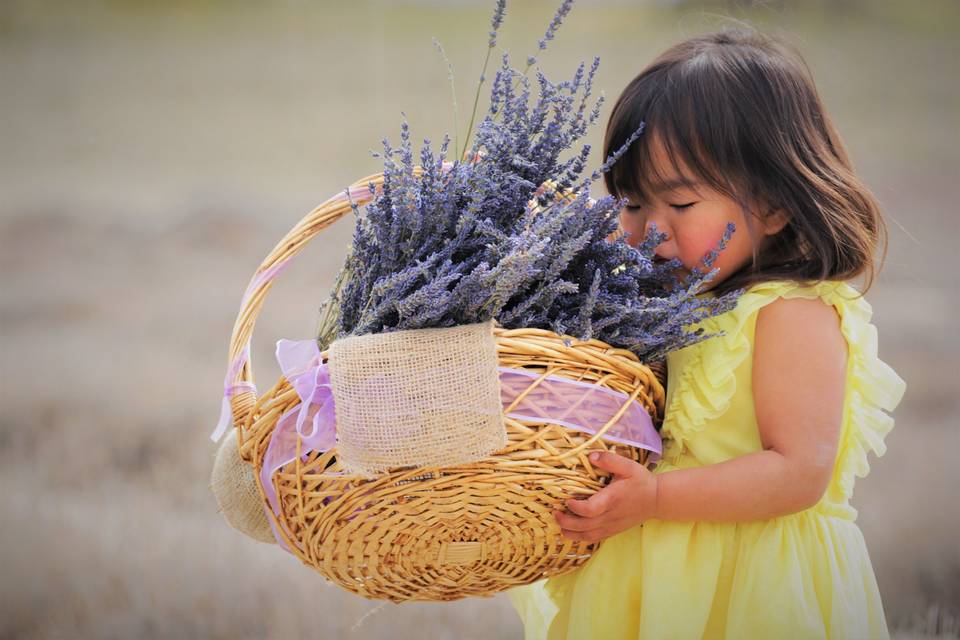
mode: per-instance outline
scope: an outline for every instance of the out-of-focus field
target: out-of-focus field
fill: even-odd
[[[248,278],[281,236],[317,203],[379,167],[369,153],[385,135],[397,140],[403,110],[416,137],[438,140],[452,125],[446,69],[430,43],[433,35],[443,42],[456,68],[462,136],[487,39],[491,2],[87,2],[8,1],[0,5],[0,367],[0,637],[129,638],[358,637],[519,638],[522,628],[504,596],[442,604],[379,605],[332,587],[278,548],[244,539],[221,520],[207,483],[215,448],[207,438],[217,419],[230,330]],[[876,460],[854,496],[892,626],[902,638],[952,636],[960,629],[960,564],[958,336],[957,256],[960,190],[960,84],[958,77],[960,10],[955,2],[773,3],[746,12],[723,5],[581,2],[544,55],[544,69],[557,80],[597,53],[604,60],[597,81],[611,102],[642,65],[671,42],[719,24],[709,13],[731,13],[770,28],[787,28],[804,51],[858,167],[892,218],[887,268],[869,295],[880,332],[881,354],[909,383],[885,457]],[[350,238],[349,220],[320,236],[272,290],[254,337],[255,376],[264,388],[280,375],[271,355],[277,338],[307,338]],[[520,61],[535,49],[554,3],[514,2],[509,8],[501,43]],[[603,129],[597,126],[588,140],[598,149]]]

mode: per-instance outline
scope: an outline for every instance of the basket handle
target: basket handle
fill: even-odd
[[[250,345],[255,322],[273,281],[300,252],[309,241],[352,209],[351,202],[359,207],[373,200],[377,189],[383,185],[384,173],[377,173],[357,181],[338,194],[330,198],[306,215],[273,249],[253,275],[241,301],[241,307],[233,328],[228,355],[228,368],[224,382],[224,393],[219,421],[210,438],[216,443],[233,424],[242,424],[257,401],[257,390],[254,383]],[[482,153],[475,156],[467,154],[463,161],[476,162],[482,159]],[[415,177],[422,176],[423,168],[415,165],[412,172]],[[442,164],[442,171],[451,170],[453,163],[445,160]]]
[[[219,422],[211,437],[216,443],[233,424],[242,424],[255,404],[257,396],[253,375],[250,345],[255,322],[274,279],[284,270],[310,240],[352,209],[351,202],[360,206],[372,200],[378,187],[382,186],[384,177],[381,172],[357,181],[339,194],[330,198],[307,214],[273,249],[253,275],[241,301],[241,307],[233,328],[228,355],[228,368],[224,383],[224,391]],[[416,167],[414,171],[415,175],[422,173],[422,168]],[[369,188],[372,182],[374,192]]]

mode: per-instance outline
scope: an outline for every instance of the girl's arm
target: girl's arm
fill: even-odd
[[[558,515],[559,524],[570,537],[591,540],[602,539],[650,518],[687,521],[746,521],[767,519],[800,511],[814,505],[824,493],[832,475],[842,417],[847,358],[847,351],[836,310],[817,299],[779,299],[760,310],[756,325],[752,380],[756,414],[763,450],[709,466],[678,470],[655,475],[626,458],[610,453],[601,454],[594,464],[615,474],[613,482],[587,500],[567,500],[567,504],[574,515]]]
[[[796,512],[814,505],[824,493],[832,475],[843,409],[847,356],[847,351],[836,310],[817,299],[779,299],[760,310],[756,324],[752,379],[756,418],[764,450],[711,466],[664,473],[658,479],[657,518],[677,520],[745,521],[770,518]]]

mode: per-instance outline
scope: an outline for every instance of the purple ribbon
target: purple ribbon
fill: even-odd
[[[662,441],[647,412],[637,400],[629,401],[629,395],[598,385],[553,375],[546,376],[527,370],[504,367],[498,367],[503,408],[506,416],[517,420],[556,424],[592,435],[611,422],[602,439],[630,445],[650,451],[655,461],[662,454]],[[281,416],[271,437],[261,470],[261,483],[270,506],[278,516],[281,511],[272,480],[274,473],[297,458],[297,444],[299,439],[301,460],[314,451],[324,452],[336,445],[336,418],[328,366],[321,361],[321,353],[315,340],[292,341],[283,339],[277,342],[276,356],[284,375],[292,384],[301,400],[299,405],[290,409]],[[331,475],[343,475],[343,472],[326,472]]]
[[[224,380],[224,394],[222,399],[219,420],[210,438],[217,443],[220,439],[233,424],[233,418],[230,400],[232,396],[242,392],[251,392],[257,396],[257,387],[251,382],[234,382],[241,368],[250,359],[250,341],[248,340],[240,354],[236,357],[229,367]],[[250,297],[262,286],[272,281],[291,263],[293,255],[254,276],[249,283],[242,298],[241,309],[246,305]]]
[[[274,473],[296,458],[297,442],[301,441],[300,450],[303,458],[312,451],[325,451],[336,445],[336,438],[334,402],[327,363],[321,363],[321,354],[315,340],[293,341],[282,339],[277,343],[276,356],[284,376],[288,379],[301,399],[301,403],[283,414],[276,425],[265,455],[261,471],[261,481],[267,500],[276,515],[280,511],[272,480]]]
[[[220,439],[233,424],[233,418],[230,400],[232,396],[242,392],[252,392],[256,395],[257,391],[256,386],[250,382],[233,382],[244,364],[249,359],[250,345],[249,340],[241,353],[236,357],[229,368],[224,381],[224,393],[221,404],[220,416],[216,427],[210,438],[217,443]]]
[[[610,421],[610,425],[600,439],[621,443],[650,451],[654,456],[651,461],[657,461],[662,451],[662,442],[646,409],[636,400],[631,400],[629,395],[600,385],[552,375],[543,376],[539,373],[525,369],[498,367],[501,390],[500,394],[505,415],[516,420],[556,424],[594,436]]]

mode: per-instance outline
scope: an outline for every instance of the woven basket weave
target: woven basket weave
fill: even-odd
[[[568,497],[592,495],[608,481],[606,473],[592,466],[586,455],[594,450],[611,450],[644,464],[647,451],[602,439],[606,426],[593,436],[555,424],[505,419],[509,445],[481,461],[456,467],[395,469],[374,479],[328,473],[340,471],[336,448],[299,457],[272,476],[280,505],[279,517],[267,510],[289,551],[333,582],[364,597],[395,601],[448,601],[470,596],[484,596],[575,569],[586,561],[598,545],[564,538],[552,514]],[[596,340],[581,341],[540,329],[506,329],[494,327],[498,364],[605,386],[641,403],[657,425],[662,417],[664,395],[662,373],[642,364],[634,354]],[[235,323],[230,348],[230,363],[249,351],[250,338],[272,278],[258,278],[294,257],[311,238],[351,210],[348,198],[340,194],[314,209],[277,245],[258,270]],[[301,401],[289,382],[283,378],[257,398],[255,390],[232,394],[230,402],[242,458],[255,467],[258,490],[264,495],[259,473],[278,418]],[[352,184],[349,194],[360,205],[372,199],[367,185],[382,186],[382,173]],[[252,366],[247,358],[229,382],[249,389],[253,384]]]

